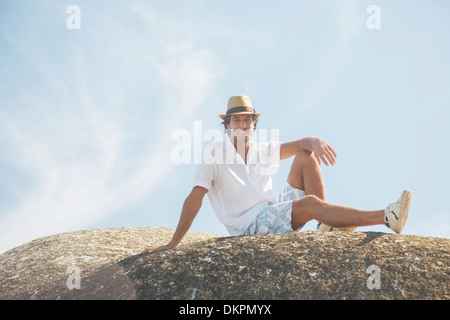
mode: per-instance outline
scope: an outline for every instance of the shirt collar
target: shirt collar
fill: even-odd
[[[236,149],[231,139],[228,135],[225,136],[226,144],[226,153],[231,155],[231,154],[238,159],[240,159],[243,161],[239,154],[238,154]],[[251,159],[252,158],[254,154],[254,150],[255,144],[251,139],[249,142],[249,149],[247,155],[247,164],[249,163],[249,159]]]

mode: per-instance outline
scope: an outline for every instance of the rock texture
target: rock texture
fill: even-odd
[[[0,299],[243,299],[450,299],[450,239],[369,232],[330,232],[324,233],[312,231],[265,236],[223,237],[203,233],[189,232],[177,249],[140,255],[140,251],[148,245],[160,245],[169,242],[174,230],[163,228],[109,228],[66,233],[39,239],[6,252],[0,256]]]

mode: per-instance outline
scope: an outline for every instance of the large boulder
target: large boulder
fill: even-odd
[[[331,232],[323,233],[314,231],[262,236],[223,237],[199,232],[189,232],[181,244],[175,249],[153,253],[139,254],[147,245],[161,245],[167,243],[172,237],[174,230],[165,228],[108,228],[65,233],[38,239],[8,251],[0,255],[0,299],[231,299],[421,299],[450,299],[450,239],[371,232]]]

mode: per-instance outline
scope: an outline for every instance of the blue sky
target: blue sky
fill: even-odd
[[[201,121],[203,131],[221,128],[218,114],[225,111],[228,97],[242,94],[251,96],[256,111],[262,113],[259,129],[278,129],[281,142],[317,135],[331,144],[338,154],[337,165],[323,168],[328,201],[364,209],[380,209],[397,199],[403,189],[412,189],[414,197],[405,233],[450,238],[450,207],[447,201],[450,176],[449,120],[450,116],[450,41],[449,1],[420,1],[213,1],[47,1],[1,0],[0,9],[0,252],[42,236],[91,228],[141,226],[176,227],[182,204],[192,187],[196,164],[173,164],[171,153],[176,144],[170,137],[175,130],[183,128],[194,135],[194,121]],[[206,198],[191,230],[227,235]],[[288,174],[291,160],[287,160],[273,177],[274,195],[278,194]],[[65,11],[71,4],[80,7],[80,29],[69,29],[66,23],[71,15]],[[380,8],[380,29],[369,30],[366,23],[372,14],[366,11],[371,4]],[[390,232],[384,225],[357,229]],[[315,229],[315,223],[310,222],[304,230]],[[201,141],[203,148],[209,141]]]

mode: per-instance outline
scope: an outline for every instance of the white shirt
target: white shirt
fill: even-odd
[[[257,143],[250,141],[246,164],[238,153],[229,138],[225,137],[224,141],[214,142],[203,150],[201,162],[198,166],[193,186],[200,186],[208,189],[208,198],[218,218],[232,236],[241,235],[252,222],[263,208],[277,202],[272,193],[271,167],[278,167],[280,163],[280,142],[261,142]]]

